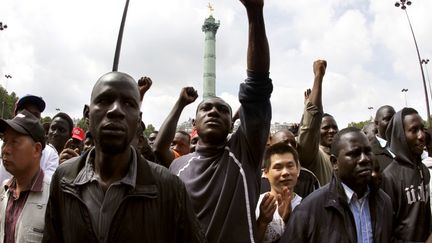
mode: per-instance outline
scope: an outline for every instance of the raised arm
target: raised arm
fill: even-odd
[[[325,60],[316,60],[313,65],[314,78],[314,82],[312,90],[309,96],[309,99],[312,104],[318,107],[318,108],[321,112],[323,111],[322,102],[322,86],[323,78],[325,74],[327,64]]]
[[[269,48],[268,41],[266,35],[263,13],[264,0],[240,0],[246,8],[248,17],[249,25],[248,49],[247,54],[247,69],[254,72],[259,73],[267,73],[269,70],[270,59],[269,52]]]
[[[248,38],[247,61],[247,79],[240,85],[239,99],[241,106],[239,115],[241,122],[240,128],[237,130],[245,136],[248,142],[246,144],[252,151],[253,156],[251,159],[258,170],[262,158],[270,127],[271,113],[270,96],[273,88],[271,80],[269,77],[269,68],[270,60],[268,40],[267,41],[263,12],[264,0],[240,0],[245,7],[248,18]]]
[[[318,60],[313,63],[314,81],[312,90],[307,90],[305,93],[305,107],[299,133],[299,145],[298,149],[300,161],[304,167],[311,170],[315,173],[318,165],[315,164],[321,162],[316,158],[319,151],[320,133],[320,129],[323,111],[322,102],[322,83],[326,68],[327,65],[325,60]]]
[[[168,167],[174,159],[174,154],[170,147],[172,141],[173,141],[176,131],[177,124],[180,116],[184,108],[196,100],[198,96],[197,91],[192,87],[184,87],[181,91],[180,95],[177,101],[169,114],[163,123],[155,140],[153,147],[155,156],[158,162],[167,167]]]

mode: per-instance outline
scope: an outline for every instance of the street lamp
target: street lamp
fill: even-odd
[[[370,118],[372,122],[373,119],[373,111],[374,107],[370,106],[369,105],[368,109],[370,112]]]
[[[408,6],[412,4],[412,2],[408,0],[400,0],[395,3],[395,7],[400,7],[405,13],[406,14],[410,29],[412,34],[416,49],[419,63],[421,71],[424,89],[426,105],[427,113],[427,120],[430,125],[431,123],[430,111],[429,106],[429,101],[427,93],[426,82],[424,73],[423,69],[422,60],[420,55],[418,46],[414,33],[409,16],[406,9],[407,7]]]
[[[425,68],[426,74],[426,76],[428,81],[429,89],[429,93],[431,97],[432,100],[432,90],[429,76],[428,71],[427,65],[429,61],[429,59],[422,59],[421,61],[422,65],[423,63]]]
[[[405,107],[407,107],[407,96],[406,95],[408,91],[408,89],[402,89],[401,92],[405,94]]]
[[[0,31],[2,31],[7,28],[7,25],[4,25],[1,21],[0,24]]]

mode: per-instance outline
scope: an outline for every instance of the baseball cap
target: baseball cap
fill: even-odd
[[[74,127],[72,131],[72,138],[77,139],[80,141],[83,141],[85,137],[85,133],[83,129],[78,127]]]
[[[42,97],[37,96],[29,94],[27,94],[19,99],[16,104],[15,107],[14,113],[17,114],[17,111],[22,110],[26,103],[27,104],[34,104],[38,109],[41,113],[43,112],[46,106],[46,105]]]
[[[7,127],[9,127],[19,133],[30,136],[36,142],[40,142],[43,149],[45,146],[45,133],[43,128],[38,118],[37,118],[32,114],[28,111],[24,109],[19,113],[12,119],[0,119],[0,133],[4,133]]]

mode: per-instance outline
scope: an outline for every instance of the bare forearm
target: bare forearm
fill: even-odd
[[[156,138],[154,145],[154,152],[158,160],[165,165],[169,165],[175,157],[170,149],[171,142],[174,138],[176,131],[178,121],[183,110],[185,105],[181,104],[179,99],[178,100],[165,120],[160,128],[159,132]]]
[[[267,40],[262,6],[258,7],[248,8],[247,11],[249,23],[249,38],[248,43],[247,62],[247,66],[248,70],[261,73],[265,73],[269,71],[270,60],[268,40]]]

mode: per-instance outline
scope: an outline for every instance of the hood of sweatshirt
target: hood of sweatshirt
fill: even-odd
[[[404,130],[403,119],[402,114],[405,108],[396,113],[390,121],[386,131],[386,136],[388,140],[388,145],[390,149],[395,155],[395,159],[400,162],[408,163],[414,165],[421,163],[421,157],[413,155],[410,150],[408,146]]]

